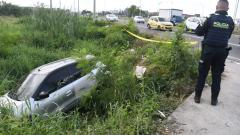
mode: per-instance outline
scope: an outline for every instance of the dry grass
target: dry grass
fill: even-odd
[[[19,19],[15,17],[9,16],[0,16],[0,22],[10,23],[11,24],[16,23]]]
[[[240,35],[240,26],[236,26],[233,33],[237,35]]]

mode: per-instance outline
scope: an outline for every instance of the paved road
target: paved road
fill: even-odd
[[[168,119],[168,126],[173,133],[179,135],[240,135],[240,127],[239,129],[240,121],[240,108],[239,110],[240,102],[239,103],[240,94],[239,89],[240,85],[239,81],[240,73],[239,69],[240,67],[240,63],[235,62],[228,60],[226,62],[226,70],[223,77],[222,82],[222,86],[221,91],[219,97],[219,104],[216,106],[210,106],[211,98],[211,87],[206,87],[203,92],[203,93],[200,105],[193,102],[194,94],[193,94],[185,100],[183,104],[178,107],[171,115]]]
[[[174,36],[174,32],[168,32],[167,30],[167,32],[156,30],[152,30],[154,29],[149,30],[146,25],[147,24],[137,24],[137,26],[138,30],[142,33],[146,33],[159,36],[162,39],[172,37]],[[229,46],[232,46],[233,48],[233,49],[230,53],[229,58],[238,60],[239,62],[240,60],[240,51],[239,36],[237,35],[232,35],[231,39],[229,41]],[[185,33],[184,35],[187,40],[192,40],[197,41],[200,43],[198,44],[200,47],[201,42],[203,38],[204,37],[200,37],[190,33]]]

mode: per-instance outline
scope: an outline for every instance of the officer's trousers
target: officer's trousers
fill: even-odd
[[[202,50],[201,59],[199,63],[199,75],[195,91],[195,96],[200,98],[202,94],[203,88],[204,88],[206,79],[208,75],[208,73],[211,67],[212,77],[212,83],[211,87],[212,95],[212,100],[217,100],[220,90],[221,79],[221,75],[224,68],[224,65],[226,57],[226,49],[224,48],[218,48],[214,47],[204,46],[204,49]]]

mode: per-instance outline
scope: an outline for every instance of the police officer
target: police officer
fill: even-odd
[[[219,0],[216,7],[216,11],[214,15],[213,13],[204,23],[203,26],[199,26],[196,30],[196,34],[199,36],[204,36],[204,38],[202,42],[202,47],[203,45],[201,59],[199,63],[199,75],[197,83],[195,90],[195,95],[194,100],[196,103],[200,103],[200,101],[203,89],[205,84],[206,78],[211,67],[212,77],[212,84],[211,89],[212,93],[211,100],[211,105],[217,105],[218,101],[218,96],[220,91],[221,77],[222,72],[224,68],[224,65],[226,57],[226,49],[228,45],[228,40],[229,40],[234,29],[234,24],[233,20],[229,15],[228,17],[227,12],[229,8],[229,2],[226,0]]]

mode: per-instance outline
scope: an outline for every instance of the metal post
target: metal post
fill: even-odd
[[[141,0],[140,1],[140,14],[139,14],[141,17]]]
[[[96,17],[96,0],[94,0],[93,7],[93,18],[95,21]]]
[[[80,14],[79,5],[79,0],[78,1],[78,16]]]
[[[50,0],[50,8],[52,11],[52,0]]]
[[[59,7],[61,10],[61,0],[60,1],[60,7]]]
[[[236,18],[237,16],[238,7],[239,3],[239,0],[236,0],[236,3],[234,15],[234,20],[238,19]]]

